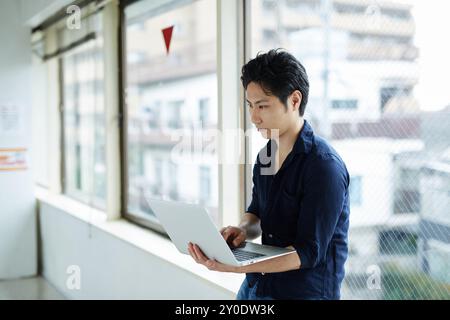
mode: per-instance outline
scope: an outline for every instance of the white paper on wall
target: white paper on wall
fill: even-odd
[[[6,136],[11,137],[16,137],[22,135],[24,130],[23,126],[24,120],[24,116],[22,108],[19,105],[11,103],[0,103],[0,136],[2,137]]]

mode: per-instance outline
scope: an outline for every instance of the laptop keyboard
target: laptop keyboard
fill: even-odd
[[[264,256],[264,254],[257,253],[234,248],[235,249],[231,249],[232,252],[238,261],[244,261],[253,259]]]

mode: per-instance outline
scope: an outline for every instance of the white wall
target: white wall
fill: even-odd
[[[17,17],[20,17],[23,24],[30,26],[37,26],[60,9],[69,4],[73,2],[73,0],[8,0],[2,0],[2,2],[8,2],[6,1],[15,2],[20,12],[20,16],[18,13]]]
[[[34,209],[34,203],[31,168],[23,171],[0,171],[0,279],[34,275],[37,271],[36,240],[36,223]],[[0,56],[0,107],[5,104],[9,104],[21,109],[20,116],[22,122],[21,129],[14,133],[6,135],[0,131],[0,148],[28,148],[26,155],[30,157],[31,133],[30,117],[31,109],[31,63],[30,30],[23,25],[20,20],[20,6],[18,2],[11,0],[3,0],[0,4],[0,41],[1,45]],[[28,158],[28,166],[32,159]]]
[[[42,235],[42,252],[43,274],[62,294],[71,299],[235,299],[235,294],[191,272],[137,247],[108,233],[46,203],[41,203],[39,218]],[[80,266],[80,290],[69,290],[66,284],[68,277],[67,268],[72,265]]]
[[[359,227],[383,225],[391,217],[392,211],[392,197],[394,184],[393,181],[393,170],[392,159],[393,155],[392,146],[394,143],[387,139],[367,138],[360,139],[333,141],[333,145],[342,157],[346,165],[351,177],[357,176],[361,176],[361,205],[351,205],[350,224],[352,228]]]

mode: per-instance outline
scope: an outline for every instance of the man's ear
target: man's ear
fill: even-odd
[[[290,99],[290,107],[293,108],[293,111],[298,111],[302,100],[302,95],[300,91],[298,90],[296,90],[291,94]]]

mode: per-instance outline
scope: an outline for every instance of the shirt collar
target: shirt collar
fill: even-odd
[[[311,151],[313,143],[313,139],[314,133],[312,128],[309,123],[305,120],[302,128],[293,147],[293,150],[296,154],[301,153],[308,153]]]
[[[305,119],[303,126],[292,149],[295,154],[304,153],[309,153],[311,150],[313,142],[313,136],[314,134],[312,128],[308,122]],[[273,140],[269,140],[266,145],[266,149],[268,152],[269,157],[273,146],[275,152],[277,148],[277,143]]]
[[[312,128],[306,120],[304,120],[304,124],[300,132],[294,145],[291,154],[297,154],[304,153],[306,154],[310,152],[312,148],[314,134]],[[271,161],[268,162],[268,163],[260,161],[263,154],[265,160],[267,156],[271,159],[275,154],[277,148],[277,144],[274,139],[269,139],[265,147],[266,148],[261,149],[259,155],[258,153],[258,158],[261,166],[265,167],[266,166],[270,166]],[[271,151],[273,147],[273,152]],[[289,161],[289,157],[287,160]]]

